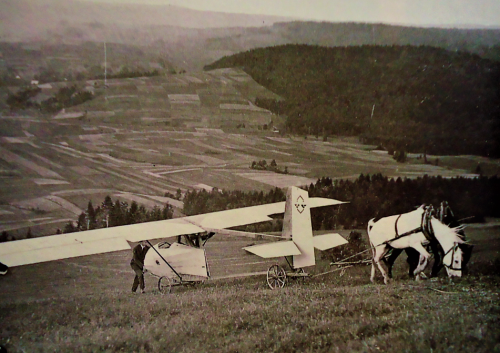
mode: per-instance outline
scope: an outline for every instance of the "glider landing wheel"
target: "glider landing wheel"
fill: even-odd
[[[160,277],[160,278],[158,281],[158,288],[161,294],[167,294],[171,293],[173,283],[171,279],[167,277]]]
[[[283,288],[285,286],[287,278],[285,270],[282,267],[278,265],[273,265],[268,269],[267,274],[267,282],[270,288],[273,289]]]

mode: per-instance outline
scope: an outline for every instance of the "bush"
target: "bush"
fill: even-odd
[[[337,262],[345,259],[351,257],[346,261],[360,261],[366,259],[370,253],[366,251],[368,248],[364,241],[361,233],[357,231],[351,231],[347,239],[348,243],[337,247],[327,251],[325,253],[328,259],[333,262]]]

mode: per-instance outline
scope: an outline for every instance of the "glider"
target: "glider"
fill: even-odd
[[[296,268],[314,265],[314,247],[324,249],[338,245],[340,235],[325,235],[312,238],[310,208],[338,205],[345,202],[324,198],[308,198],[307,192],[292,186],[287,193],[287,201],[215,212],[167,220],[107,228],[0,243],[0,261],[9,267],[13,267],[82,256],[130,249],[130,242],[177,237],[178,241],[174,243],[162,242],[151,247],[146,256],[144,266],[149,272],[161,278],[179,277],[182,283],[182,276],[193,276],[198,279],[210,277],[203,245],[213,234],[229,232],[229,228],[272,220],[271,215],[285,213],[284,230],[283,235],[287,240],[244,249],[263,257],[276,256],[294,256],[294,264]],[[186,245],[180,241],[184,236]],[[291,229],[295,232],[292,239]]]

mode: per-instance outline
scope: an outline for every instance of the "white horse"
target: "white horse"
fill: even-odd
[[[437,219],[433,217],[427,217],[425,206],[421,206],[414,211],[404,214],[391,216],[380,219],[376,222],[370,220],[368,224],[368,234],[373,255],[370,281],[374,282],[375,273],[375,265],[377,265],[384,278],[384,284],[388,283],[389,277],[387,273],[380,262],[391,247],[398,249],[412,248],[416,250],[420,253],[419,263],[414,273],[417,280],[420,274],[427,266],[430,255],[424,247],[426,245],[430,243],[428,237],[435,238],[439,243],[444,251],[443,262],[449,277],[461,277],[462,271],[461,267],[463,255],[461,250],[458,245],[465,242],[457,233],[460,230],[456,228],[451,228],[442,223]]]

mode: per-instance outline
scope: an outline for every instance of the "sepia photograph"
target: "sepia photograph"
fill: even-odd
[[[27,352],[283,352],[465,352],[500,353],[500,0],[251,0],[0,0],[0,353]]]

